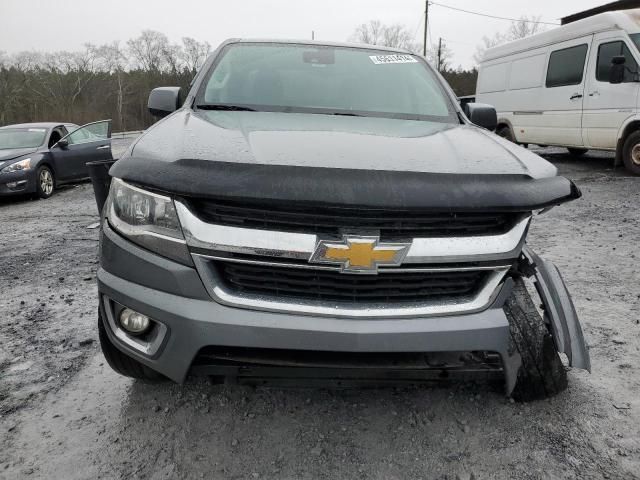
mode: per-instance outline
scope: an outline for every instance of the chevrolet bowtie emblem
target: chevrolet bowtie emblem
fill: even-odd
[[[319,240],[315,250],[309,261],[313,263],[321,263],[341,266],[341,271],[347,273],[355,273],[376,274],[379,266],[399,266],[404,259],[411,244],[407,243],[381,243],[378,236],[360,236],[344,235],[342,242]]]

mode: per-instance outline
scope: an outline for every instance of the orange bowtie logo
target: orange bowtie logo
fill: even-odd
[[[343,272],[358,273],[377,273],[379,266],[397,266],[401,264],[411,244],[401,243],[379,243],[379,237],[357,237],[345,235],[342,243],[323,241],[319,242],[309,262],[324,263],[340,265]]]

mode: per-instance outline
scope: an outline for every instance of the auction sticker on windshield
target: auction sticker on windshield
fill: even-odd
[[[395,54],[393,55],[380,55],[368,56],[374,64],[386,64],[409,63],[416,63],[418,62],[415,58],[410,55],[405,55]]]

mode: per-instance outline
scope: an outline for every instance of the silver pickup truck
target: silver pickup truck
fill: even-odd
[[[462,109],[445,81],[420,57],[403,51],[363,45],[257,40],[228,40],[213,53],[197,75],[184,102],[177,87],[156,88],[148,98],[151,112],[164,118],[145,132],[111,168],[112,186],[103,213],[99,273],[99,332],[104,355],[114,370],[134,378],[184,380],[190,372],[245,381],[268,379],[347,381],[372,378],[412,382],[473,372],[505,379],[506,393],[524,401],[552,395],[567,387],[567,374],[560,352],[570,366],[589,369],[589,356],[571,299],[557,269],[524,244],[533,213],[580,197],[580,190],[545,160],[491,133],[497,121],[494,108],[470,102]]]

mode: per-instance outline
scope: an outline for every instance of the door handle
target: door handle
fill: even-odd
[[[578,93],[574,93],[570,98],[570,100],[578,99],[583,97],[583,95]]]
[[[95,149],[100,150],[111,148],[110,147],[109,145],[108,145],[102,145],[104,146],[100,146]]]
[[[589,94],[590,97],[596,96],[599,96],[600,95],[598,91],[595,91],[590,93]]]

